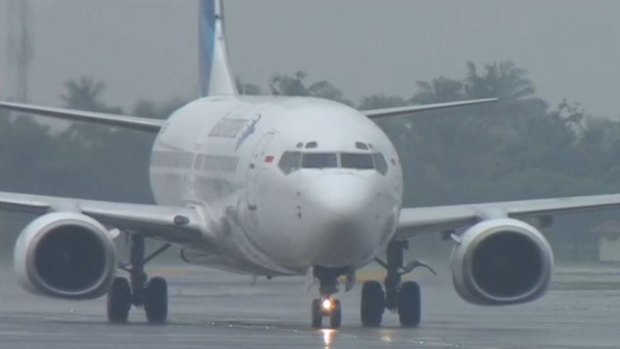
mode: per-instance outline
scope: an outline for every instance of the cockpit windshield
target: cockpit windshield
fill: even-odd
[[[373,159],[371,154],[359,153],[341,153],[341,165],[343,168],[356,169],[374,169]]]
[[[302,168],[338,168],[338,158],[336,153],[304,153],[302,160]]]
[[[297,170],[300,168],[301,159],[302,153],[297,151],[288,151],[290,152],[285,152],[282,156],[278,165],[281,170],[286,174],[288,174]]]
[[[379,152],[369,153],[364,152],[356,153],[304,152],[296,151],[287,151],[282,156],[279,162],[278,166],[286,175],[301,169],[325,169],[340,168],[360,170],[375,170],[384,176],[387,173],[388,165],[383,154]]]

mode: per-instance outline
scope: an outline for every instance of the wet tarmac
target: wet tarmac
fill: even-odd
[[[339,331],[310,329],[310,303],[317,293],[316,287],[308,292],[305,278],[262,279],[252,286],[252,278],[188,266],[154,267],[150,272],[167,277],[170,285],[170,320],[167,325],[147,325],[142,311],[133,310],[128,325],[112,325],[105,321],[105,299],[77,303],[37,297],[22,291],[16,284],[10,268],[0,268],[0,348],[80,348],[331,348],[620,348],[620,274],[612,267],[558,268],[551,291],[542,299],[531,304],[499,308],[472,306],[459,299],[451,285],[449,271],[443,270],[438,278],[419,273],[423,291],[423,324],[417,329],[401,329],[396,314],[385,314],[383,329],[362,328],[359,319],[360,287],[339,296],[343,304],[343,326]],[[361,273],[360,278],[380,277],[380,273],[368,271]]]

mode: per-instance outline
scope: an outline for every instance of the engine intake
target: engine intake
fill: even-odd
[[[524,222],[512,219],[494,219],[482,222],[470,228],[462,235],[460,244],[456,246],[453,252],[452,263],[453,280],[457,292],[466,300],[472,303],[486,305],[497,305],[522,303],[536,299],[543,295],[547,289],[550,282],[553,263],[553,256],[551,248],[542,234],[535,228]]]
[[[79,299],[96,298],[104,294],[108,289],[116,273],[116,255],[114,245],[108,231],[97,221],[87,216],[81,214],[64,212],[47,214],[36,219],[23,230],[15,246],[14,257],[14,267],[21,283],[27,290],[55,297]]]

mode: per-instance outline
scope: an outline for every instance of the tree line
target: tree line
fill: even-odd
[[[367,96],[356,102],[348,99],[343,91],[326,80],[314,81],[303,71],[287,74],[277,73],[272,76],[265,92],[256,84],[237,81],[239,89],[243,94],[271,94],[320,97],[335,100],[360,109],[371,109],[492,97],[498,97],[500,101],[494,104],[428,112],[409,117],[395,117],[379,121],[379,125],[391,139],[398,150],[406,180],[404,206],[424,206],[576,195],[620,193],[620,121],[593,117],[576,102],[566,101],[554,106],[537,96],[534,82],[523,69],[510,61],[481,65],[466,63],[464,77],[438,77],[429,81],[419,81],[408,97],[379,94]],[[52,126],[32,118],[0,112],[0,190],[129,202],[152,203],[147,166],[154,136],[116,128],[82,123],[68,123],[63,126]],[[105,85],[90,76],[66,81],[60,96],[64,107],[108,113],[119,113],[163,119],[192,98],[180,98],[166,102],[138,101],[130,111],[104,102]],[[570,219],[564,225],[574,230],[562,236],[563,241],[583,242],[590,238],[584,231],[597,222],[614,214],[599,214]]]

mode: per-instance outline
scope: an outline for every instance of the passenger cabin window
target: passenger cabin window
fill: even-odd
[[[343,168],[354,169],[374,169],[373,159],[371,154],[361,153],[341,153],[341,165]]]
[[[281,170],[287,175],[299,169],[301,161],[301,152],[285,152],[282,156],[280,160],[278,165]]]
[[[318,147],[318,143],[316,142],[310,142],[306,144],[305,148],[308,149],[313,149]]]
[[[338,168],[338,159],[336,153],[304,153],[302,163],[302,168],[312,168],[316,169],[329,168]]]

